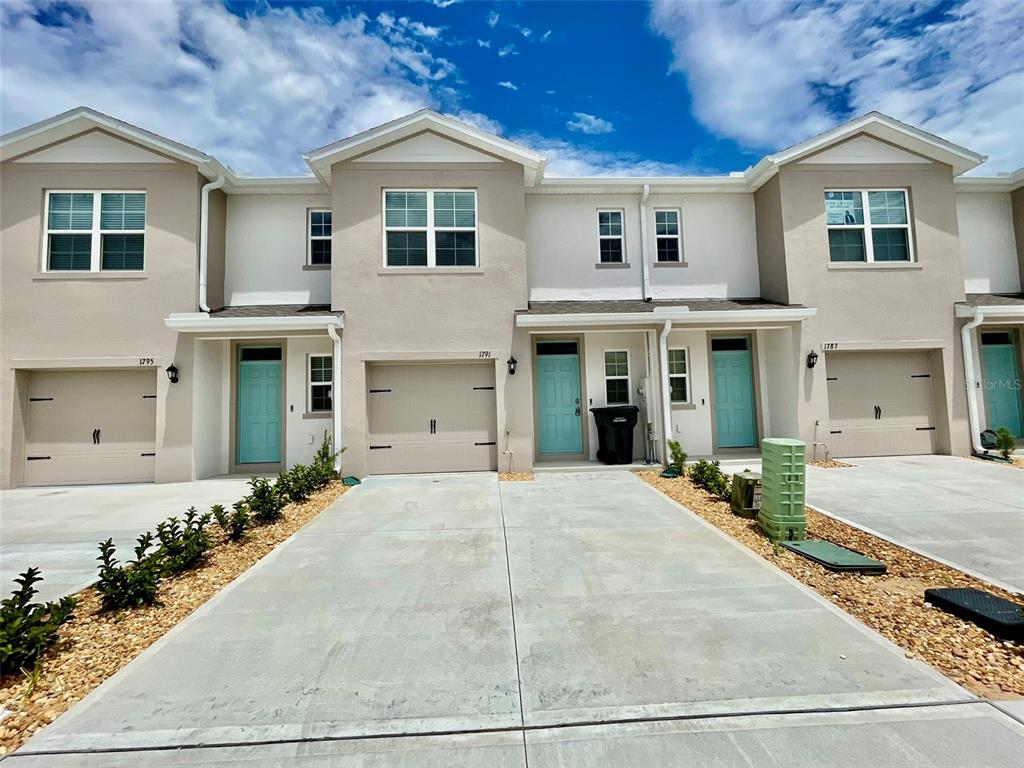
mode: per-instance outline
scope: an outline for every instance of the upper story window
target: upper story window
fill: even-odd
[[[657,257],[657,262],[681,262],[681,241],[679,219],[680,214],[676,208],[667,210],[655,210],[656,245]]]
[[[600,263],[624,263],[623,212],[619,210],[599,210],[598,215],[599,241],[599,251]]]
[[[332,394],[333,368],[331,355],[309,355],[309,409],[310,413],[323,412],[328,412],[332,410]]]
[[[670,402],[675,403],[689,403],[688,368],[687,350],[683,348],[668,350],[669,385],[670,393]]]
[[[475,190],[384,190],[385,265],[389,267],[472,267],[477,266],[477,199]]]
[[[309,210],[308,215],[308,264],[313,265],[330,265],[332,249],[332,212],[328,210]]]
[[[144,254],[146,211],[146,193],[137,192],[52,191],[47,193],[45,214],[46,228],[45,258],[47,271],[140,271],[144,269]]]
[[[610,350],[604,352],[606,401],[606,405],[626,404],[630,403],[629,367],[628,352],[624,350]]]
[[[829,190],[824,193],[830,262],[908,262],[913,260],[913,255],[906,190],[898,189],[880,190]]]

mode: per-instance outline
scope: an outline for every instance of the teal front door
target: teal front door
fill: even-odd
[[[982,332],[981,337],[982,362],[984,373],[984,386],[988,428],[994,430],[1004,426],[1015,436],[1024,436],[1024,420],[1022,416],[1021,393],[1021,378],[1015,339],[1010,332]]]
[[[238,464],[279,463],[281,458],[281,348],[241,348],[238,366],[237,424],[237,440]]]
[[[568,352],[576,348],[575,342],[538,343],[537,366],[538,415],[539,425],[539,454],[577,454],[582,452],[582,433],[579,361],[578,351]],[[560,351],[564,353],[547,354]]]
[[[753,447],[756,443],[756,432],[751,351],[748,337],[732,338],[712,338],[712,355],[717,441],[717,448]]]

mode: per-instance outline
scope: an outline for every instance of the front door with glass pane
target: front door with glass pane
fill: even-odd
[[[986,331],[981,333],[981,348],[988,429],[994,430],[1005,426],[1015,437],[1024,435],[1021,398],[1021,378],[1015,335],[1008,331]]]
[[[243,347],[239,349],[237,405],[237,464],[274,464],[281,462],[281,385],[282,351],[280,347]]]
[[[717,448],[753,447],[756,443],[756,432],[752,364],[749,338],[745,337],[712,338],[712,356],[717,444]]]
[[[536,359],[537,379],[539,454],[582,454],[581,396],[578,347],[576,342],[557,342],[538,342]]]

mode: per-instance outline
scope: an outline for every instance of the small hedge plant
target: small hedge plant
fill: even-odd
[[[668,446],[671,453],[671,460],[668,466],[679,471],[679,476],[682,477],[685,475],[685,464],[688,456],[687,452],[683,450],[679,442],[669,439]]]
[[[162,574],[173,575],[198,567],[213,544],[206,528],[212,518],[210,514],[199,515],[194,506],[187,510],[183,526],[177,517],[172,517],[157,525],[157,536],[160,546],[155,556],[160,560]]]
[[[719,461],[698,460],[689,470],[689,477],[694,484],[702,488],[712,495],[725,499],[729,498],[731,490],[728,476],[721,471]]]
[[[223,506],[218,504],[212,507],[211,512],[215,520],[224,532],[227,540],[235,542],[240,540],[249,526],[250,520],[248,509],[244,499],[233,504],[231,512],[227,512]]]
[[[5,675],[17,672],[25,674],[35,666],[43,652],[58,640],[58,628],[72,618],[76,602],[74,597],[66,596],[52,602],[36,603],[32,599],[38,591],[34,585],[43,579],[38,568],[29,568],[14,581],[20,586],[0,604],[0,669]]]
[[[134,549],[135,559],[121,566],[115,556],[116,548],[110,538],[99,544],[100,554],[97,558],[100,562],[99,577],[96,587],[101,597],[101,603],[104,610],[116,610],[147,605],[155,604],[162,573],[162,565],[159,557],[152,553],[147,554],[154,541],[152,532],[147,532],[138,537],[137,544]]]
[[[1016,441],[1013,435],[1007,427],[1003,426],[996,429],[996,447],[999,451],[1001,455],[1005,460],[1009,461],[1016,446]]]

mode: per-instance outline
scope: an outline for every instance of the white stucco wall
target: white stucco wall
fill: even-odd
[[[527,196],[527,240],[528,276],[531,300],[638,299],[642,294],[639,194],[535,194]],[[648,205],[648,253],[651,260],[651,288],[654,298],[699,298],[750,297],[759,295],[753,196],[744,194],[690,194],[651,194]],[[680,211],[685,266],[653,267],[656,258],[654,209],[671,207]],[[598,268],[599,256],[597,211],[616,208],[623,211],[626,268]]]
[[[194,436],[193,453],[193,475],[198,479],[222,475],[228,473],[229,419],[230,395],[229,342],[220,340],[195,340],[194,345],[194,365],[193,432]]]
[[[607,405],[605,383],[604,352],[608,350],[627,350],[629,359],[630,393],[630,403],[641,408],[633,441],[633,460],[643,460],[645,453],[646,420],[656,416],[656,403],[653,414],[646,414],[647,408],[638,393],[640,382],[647,374],[645,334],[641,332],[597,332],[586,334],[584,338],[584,352],[587,402],[584,406],[583,414],[588,434],[589,460],[597,461],[598,435],[594,416],[588,409]]]
[[[307,260],[306,219],[309,208],[331,208],[331,195],[267,194],[228,195],[225,243],[225,301],[228,306],[271,304],[330,304],[330,269],[304,270]]]
[[[965,291],[969,293],[1000,293],[1017,292],[1021,289],[1009,193],[995,192],[960,192],[955,194],[961,258],[963,267]]]
[[[325,432],[331,433],[333,426],[330,416],[318,414],[314,416],[308,414],[308,356],[312,354],[332,354],[332,347],[329,337],[325,336],[289,337],[287,344],[286,381],[286,441],[285,454],[286,464],[290,467],[298,463],[309,464],[321,443]]]
[[[668,349],[687,348],[688,361],[690,405],[672,405],[672,436],[690,456],[694,457],[712,454],[712,419],[706,331],[673,331],[669,336]]]

